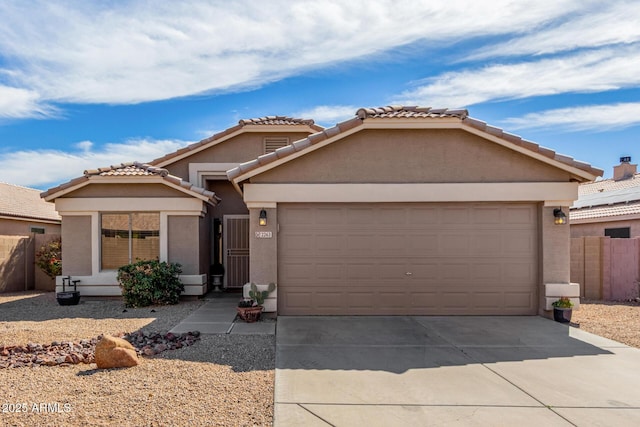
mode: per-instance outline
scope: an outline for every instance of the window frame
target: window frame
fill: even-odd
[[[103,239],[105,236],[103,225],[103,217],[106,215],[128,215],[127,245],[127,263],[130,264],[136,261],[138,258],[134,258],[134,254],[133,241],[134,235],[141,233],[151,232],[152,233],[145,237],[154,237],[161,238],[161,213],[158,211],[142,211],[120,212],[105,212],[100,212],[99,217],[99,248],[100,252],[99,263],[99,271],[117,271],[118,268],[104,268],[104,252]],[[157,229],[153,230],[133,230],[134,216],[135,214],[148,215],[156,215],[157,223]],[[157,254],[155,255],[155,259],[160,259],[160,252],[161,254],[160,244],[158,244]],[[123,230],[112,230],[116,233]]]
[[[630,232],[630,228],[629,226],[627,227],[617,227],[605,228],[604,231],[604,235],[605,237],[616,238],[630,238],[631,234]]]

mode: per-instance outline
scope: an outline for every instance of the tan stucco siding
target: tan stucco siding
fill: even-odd
[[[199,218],[194,216],[168,216],[168,258],[169,262],[176,262],[181,264],[183,274],[198,274],[200,265],[199,222]]]
[[[571,238],[581,237],[598,236],[602,237],[605,236],[605,229],[612,228],[619,228],[630,227],[630,238],[640,237],[640,219],[633,219],[635,220],[613,221],[599,222],[593,223],[571,224]]]
[[[252,178],[254,183],[378,183],[421,182],[444,183],[489,182],[569,182],[570,174],[556,168],[462,130],[364,130]]]
[[[77,190],[64,195],[62,198],[99,198],[122,197],[185,197],[184,193],[178,190],[174,189],[162,184],[144,184],[140,183],[122,184],[97,184],[93,183]]]
[[[91,216],[64,216],[62,226],[62,239],[63,253],[62,274],[71,276],[88,275],[92,275],[92,241]],[[94,255],[99,257],[99,254]]]
[[[40,223],[34,220],[32,221],[6,219],[0,218],[0,235],[23,236],[29,236],[31,233],[31,227],[44,228],[46,234],[60,234],[61,228],[60,224]]]
[[[164,167],[173,175],[178,176],[186,180],[189,180],[189,163],[242,163],[256,158],[264,153],[264,137],[288,137],[290,143],[307,137],[308,133],[303,132],[259,133],[252,133],[243,134],[227,140],[175,162]]]
[[[249,213],[245,203],[242,197],[233,186],[233,184],[225,179],[221,179],[219,180],[211,180],[207,181],[207,189],[214,192],[217,196],[221,198],[223,201],[214,207],[210,207],[211,213],[214,218],[223,218],[224,215],[245,215]]]
[[[211,251],[211,243],[210,239],[211,233],[211,218],[209,215],[199,218],[199,271],[198,273],[206,275],[208,280],[212,256]]]

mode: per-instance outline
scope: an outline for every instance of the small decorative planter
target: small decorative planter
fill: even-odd
[[[56,298],[59,305],[63,306],[74,305],[78,305],[80,300],[80,291],[65,291],[56,293]]]
[[[63,306],[74,305],[78,305],[80,300],[80,293],[77,289],[77,284],[81,280],[71,280],[71,276],[62,277],[63,291],[56,293],[56,298],[59,305]],[[66,291],[66,283],[70,286],[73,285],[74,291]]]
[[[253,306],[251,307],[237,307],[237,311],[240,318],[246,322],[249,323],[255,322],[260,319],[260,316],[263,310],[263,306]]]
[[[561,323],[570,323],[572,315],[572,309],[570,308],[555,308],[553,309],[554,315],[554,320]]]
[[[572,314],[573,303],[571,302],[570,298],[566,297],[561,297],[560,299],[552,303],[554,314],[554,320],[561,323],[570,323]]]

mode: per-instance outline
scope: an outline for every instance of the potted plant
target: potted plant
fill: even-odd
[[[211,269],[212,284],[214,287],[214,292],[219,292],[223,291],[219,288],[223,285],[223,279],[225,271],[223,265],[217,262],[211,265],[210,269]]]
[[[554,312],[554,320],[561,323],[570,323],[572,314],[573,302],[567,297],[561,297],[560,299],[552,303],[553,308]]]
[[[267,290],[259,291],[255,283],[250,283],[251,289],[249,292],[250,299],[243,300],[239,302],[237,309],[239,317],[248,323],[258,321],[263,310],[264,299],[267,298],[270,293],[274,291],[276,287],[274,283],[269,283]]]

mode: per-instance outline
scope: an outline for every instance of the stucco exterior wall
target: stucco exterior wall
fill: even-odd
[[[276,208],[266,208],[267,216],[267,226],[258,226],[259,216],[261,208],[256,209],[252,208],[250,212],[249,226],[250,230],[249,236],[250,240],[250,281],[262,285],[272,282],[277,283],[277,222],[278,220]],[[271,233],[269,237],[257,237],[255,232],[266,233]]]
[[[541,207],[540,224],[541,240],[541,261],[540,265],[541,271],[541,286],[539,294],[539,310],[540,314],[545,314],[544,309],[546,305],[544,285],[549,283],[564,284],[570,283],[570,272],[571,260],[570,249],[571,245],[570,238],[570,228],[568,224],[560,225],[555,225],[553,212],[556,207]],[[566,214],[568,211],[568,206],[563,206],[562,209]]]
[[[209,215],[199,218],[199,236],[198,240],[199,244],[199,274],[206,274],[207,284],[210,280],[210,268],[212,256],[211,251],[211,225],[212,219]]]
[[[93,183],[77,190],[64,195],[61,199],[68,198],[101,198],[124,197],[184,197],[184,193],[162,184],[147,184],[135,183],[134,185],[120,184],[97,184]]]
[[[241,195],[237,191],[231,182],[225,179],[226,180],[211,180],[207,181],[207,189],[214,192],[214,193],[223,200],[216,206],[209,208],[213,217],[222,219],[224,215],[245,215],[249,213]]]
[[[182,267],[183,274],[188,275],[200,273],[200,255],[199,232],[200,218],[193,216],[168,216],[168,239],[169,243],[168,252],[168,261],[180,263]]]
[[[81,276],[92,274],[92,255],[99,256],[99,254],[92,254],[92,239],[91,216],[65,216],[63,219],[62,232],[63,258],[62,275]]]
[[[61,226],[60,224],[44,223],[33,221],[29,221],[19,220],[0,218],[0,235],[15,236],[27,236],[31,235],[31,227],[45,228],[45,234],[60,234]]]
[[[256,158],[264,153],[264,137],[288,137],[290,143],[306,137],[310,134],[304,132],[253,132],[242,134],[213,146],[207,149],[175,162],[164,167],[172,174],[189,181],[189,173],[188,171],[189,163],[242,163]]]
[[[630,227],[630,238],[640,237],[640,217],[639,219],[620,221],[611,221],[591,223],[582,223],[578,224],[572,223],[571,228],[571,237],[573,238],[593,236],[605,236],[605,229],[610,228],[617,228]]]
[[[568,182],[571,174],[461,130],[440,130],[365,130],[352,135],[281,166],[253,177],[251,181],[255,183],[405,183],[420,182],[443,183],[490,182]]]

